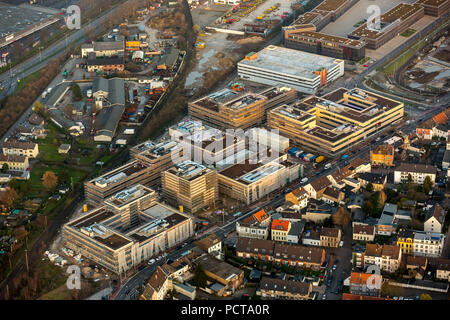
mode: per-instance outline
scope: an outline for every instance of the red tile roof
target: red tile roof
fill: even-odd
[[[274,230],[279,230],[288,231],[290,222],[285,220],[278,219],[274,219],[272,222],[272,226],[271,229]]]

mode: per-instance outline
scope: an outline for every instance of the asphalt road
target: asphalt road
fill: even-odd
[[[4,86],[4,91],[0,95],[0,99],[7,95],[9,95],[13,93],[17,85],[17,80],[25,77],[45,67],[48,58],[58,58],[64,53],[64,49],[71,44],[77,45],[86,42],[85,32],[91,28],[98,34],[104,30],[103,23],[107,17],[114,13],[117,8],[121,3],[120,3],[98,18],[82,26],[82,28],[71,33],[65,37],[42,51],[24,62],[12,68],[8,71],[0,74],[0,84]]]

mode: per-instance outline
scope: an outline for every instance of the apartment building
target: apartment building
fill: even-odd
[[[257,294],[266,299],[278,299],[301,300],[308,300],[312,291],[312,284],[310,283],[296,281],[271,278],[267,277],[263,277],[257,290]]]
[[[419,4],[424,7],[425,13],[427,15],[438,17],[439,17],[449,12],[450,6],[450,1],[448,0],[419,0],[415,3]]]
[[[368,49],[376,50],[398,35],[404,31],[417,21],[424,17],[425,13],[424,7],[417,3],[412,4],[402,3],[396,6],[387,12],[381,15],[379,30],[371,30],[366,23],[357,28],[347,36],[351,39],[366,41]]]
[[[272,219],[271,230],[271,239],[277,241],[287,242],[288,240],[288,234],[290,230],[292,224],[288,221],[279,219],[274,219],[273,221]]]
[[[375,265],[381,269],[379,270],[385,271],[391,273],[395,272],[399,267],[401,262],[402,256],[402,252],[400,247],[392,245],[367,244],[365,250],[363,260],[363,264],[365,268],[369,265]]]
[[[378,274],[366,273],[352,272],[350,276],[350,282],[349,289],[351,294],[369,296],[373,296],[377,297],[381,295],[382,276]]]
[[[380,191],[384,189],[386,185],[387,181],[387,175],[381,173],[363,172],[357,175],[357,179],[359,182],[361,187],[366,188],[369,183],[372,184],[374,192],[375,191]]]
[[[165,200],[174,206],[180,206],[181,210],[191,213],[195,213],[204,208],[209,206],[213,206],[218,199],[218,191],[219,193],[217,172],[208,168],[205,166],[189,160],[186,160],[170,168],[162,173],[162,193]]]
[[[280,130],[280,134],[289,138],[293,145],[300,146],[304,150],[333,157],[343,153],[368,139],[377,133],[384,130],[396,122],[402,119],[404,112],[404,104],[358,88],[350,89],[340,88],[321,97],[315,96],[310,96],[293,104],[280,106],[270,111],[268,115],[268,127]]]
[[[370,151],[370,161],[372,165],[377,166],[394,166],[394,146],[392,145],[379,145],[374,149]]]
[[[283,154],[279,157],[272,160],[269,158],[266,164],[261,161],[252,161],[252,159],[247,159],[240,163],[235,164],[219,172],[218,176],[219,182],[219,189],[220,193],[240,201],[248,205],[260,199],[266,195],[286,185],[302,176],[303,172],[303,166],[298,163],[293,163],[287,160],[287,155]]]
[[[24,142],[13,139],[7,139],[7,140],[3,142],[2,150],[4,155],[15,155],[24,156],[30,158],[35,158],[37,157],[39,153],[39,149],[38,144],[31,142]]]
[[[319,270],[321,265],[325,260],[325,250],[321,248],[308,247],[296,244],[289,244],[268,240],[245,238],[239,237],[236,246],[236,256],[244,258],[252,258],[262,260],[267,262],[271,261],[275,263],[292,266],[296,266],[309,269]]]
[[[3,168],[4,165],[7,165],[8,170],[13,170],[26,171],[29,167],[28,157],[21,155],[10,154],[6,154],[0,153],[0,168]]]
[[[331,181],[325,176],[323,176],[316,179],[310,183],[305,186],[304,187],[304,188],[311,198],[316,200],[320,200],[322,197],[325,190],[332,185]]]
[[[345,193],[333,187],[329,186],[324,191],[321,199],[325,202],[333,205],[338,204],[344,204]]]
[[[330,83],[344,75],[344,60],[333,58],[292,49],[270,45],[258,52],[253,52],[245,56],[245,58],[238,63],[238,75],[240,78],[268,85],[277,86],[279,85],[286,86],[307,94],[315,94],[319,88]]]
[[[414,243],[415,231],[410,229],[400,229],[398,232],[396,241],[396,245],[401,248],[403,254],[413,254],[414,252]]]
[[[396,204],[386,203],[385,204],[382,213],[376,225],[376,234],[389,236],[396,231],[397,227],[397,226],[394,221],[396,215],[398,211],[398,207]]]
[[[423,185],[426,177],[429,176],[433,185],[435,182],[437,172],[437,168],[434,166],[423,164],[402,163],[397,167],[395,168],[394,173],[394,183],[400,183],[406,181],[411,177],[412,178],[412,182],[421,185]]]
[[[318,32],[316,26],[313,24],[307,24],[303,25],[294,25],[283,28],[284,47],[304,51],[345,60],[359,61],[365,57],[365,49],[366,43],[363,41],[346,38],[327,34]]]
[[[99,177],[89,180],[84,183],[84,189],[86,202],[97,207],[103,205],[103,201],[107,198],[133,185],[140,184],[146,186],[150,186],[152,181],[155,179],[155,175],[158,176],[160,172],[154,172],[153,167],[145,163],[136,160],[125,164],[104,174]]]
[[[142,294],[138,300],[163,300],[167,293],[171,288],[170,272],[167,271],[167,269],[160,266],[158,266],[154,272],[145,286],[144,290]]]
[[[342,234],[341,230],[338,228],[331,228],[323,227],[320,231],[320,245],[324,247],[332,247],[336,248],[339,247],[339,244],[341,240]]]
[[[444,246],[445,237],[446,236],[440,233],[436,233],[421,231],[415,231],[414,238],[414,245],[413,254],[419,256],[434,257],[440,257]]]
[[[353,240],[358,241],[370,242],[374,241],[375,235],[375,226],[372,226],[360,224],[355,224],[353,228]]]
[[[193,235],[193,223],[192,218],[172,208],[154,201],[147,201],[152,189],[138,188],[137,194],[131,193],[127,195],[134,200],[124,200],[128,210],[118,211],[111,203],[119,199],[118,196],[101,207],[90,211],[64,225],[62,231],[65,246],[117,274],[127,271],[139,265],[144,261],[156,256],[169,249],[180,244]],[[137,211],[137,222],[126,215],[134,215]]]
[[[291,103],[297,99],[298,94],[294,89],[278,85],[261,91],[257,93],[251,92],[247,92],[239,93],[229,89],[225,89],[214,93],[199,99],[188,104],[189,114],[192,118],[197,119],[208,125],[221,129],[247,129],[265,123],[267,111],[276,106],[286,103]]]
[[[294,190],[285,195],[285,202],[292,208],[297,211],[299,211],[304,208],[308,206],[308,200],[309,196],[306,190],[302,187]]]
[[[119,58],[97,58],[94,53],[90,53],[87,62],[87,68],[88,72],[96,72],[115,73],[123,71],[125,66],[123,57]]]
[[[267,240],[270,233],[271,218],[264,210],[260,210],[254,214],[242,220],[236,222],[236,230],[239,237],[253,238]]]

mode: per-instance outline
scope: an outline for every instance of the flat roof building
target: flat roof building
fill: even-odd
[[[156,202],[152,196],[153,190],[139,186],[133,192],[129,192],[124,198],[122,193],[112,198],[103,206],[93,210],[63,226],[63,238],[66,246],[75,252],[116,273],[122,273],[163,252],[181,243],[193,235],[193,225],[192,218],[177,211],[172,208]],[[130,223],[134,214],[138,216],[136,223]],[[138,204],[136,208],[132,203]],[[124,205],[128,210],[123,210]]]
[[[218,176],[219,182],[219,192],[238,200],[248,205],[260,199],[271,192],[280,188],[303,175],[303,166],[298,163],[293,163],[287,160],[287,155],[283,154],[278,158],[263,164],[262,162],[252,161],[248,159],[240,163],[235,164],[219,172]]]
[[[120,167],[110,171],[98,177],[84,183],[85,191],[85,198],[88,203],[95,206],[99,206],[103,205],[103,201],[113,195],[133,185],[140,184],[145,185],[151,185],[151,183],[159,173],[153,170],[152,166],[139,161],[132,161]]]
[[[175,206],[180,206],[182,210],[190,213],[194,213],[208,206],[213,206],[218,198],[218,183],[217,172],[208,168],[205,166],[189,160],[186,160],[170,168],[162,173],[162,190],[163,196],[167,202]]]
[[[344,60],[337,59],[324,56],[276,46],[270,45],[257,53],[251,53],[238,63],[238,76],[244,79],[260,83],[277,86],[286,86],[307,94],[315,94],[319,88],[328,84],[340,77],[344,75]]]
[[[266,114],[267,110],[284,103],[290,103],[297,99],[297,92],[289,87],[280,86],[269,88],[257,93],[250,92],[238,93],[232,90],[224,89],[189,103],[189,115],[193,118],[199,120],[208,125],[221,129],[246,129],[266,122]]]
[[[315,96],[310,96],[291,105],[282,105],[270,111],[268,115],[268,124],[270,128],[278,129],[281,135],[289,137],[293,144],[312,152],[332,156],[340,154],[359,143],[363,142],[370,137],[383,130],[402,118],[404,113],[404,107],[403,103],[358,88],[350,89],[340,88],[321,97]]]
[[[312,24],[308,24],[304,25],[296,25],[285,27],[283,29],[284,47],[308,52],[333,57],[339,59],[358,61],[365,57],[365,49],[366,43],[363,41],[330,35],[316,31],[316,27]]]

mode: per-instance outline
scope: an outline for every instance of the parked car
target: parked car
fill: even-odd
[[[302,179],[301,182],[302,183],[306,183],[308,180],[308,178],[306,177]]]
[[[326,300],[326,294],[323,294],[322,296],[322,300]]]
[[[154,263],[155,263],[156,260],[154,259],[150,259],[152,260],[149,260],[148,264],[150,265]]]

